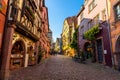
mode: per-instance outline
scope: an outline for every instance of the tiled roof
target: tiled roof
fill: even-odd
[[[75,27],[77,26],[77,17],[75,16],[73,16],[71,17],[66,18],[67,21],[69,26],[73,26],[72,25],[73,22]]]

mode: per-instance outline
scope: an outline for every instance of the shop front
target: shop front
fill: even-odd
[[[22,67],[26,67],[31,65],[35,65],[36,63],[36,57],[37,55],[35,49],[35,42],[24,36],[16,32],[13,34],[13,36],[12,47],[10,59],[10,70],[18,69]]]
[[[17,69],[21,67],[24,67],[25,57],[25,45],[23,41],[21,40],[17,40],[19,41],[16,41],[13,45],[11,53],[10,64],[10,69],[12,70],[13,69]]]

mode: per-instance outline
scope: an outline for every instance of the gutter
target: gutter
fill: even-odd
[[[108,0],[106,0],[106,5],[107,13],[108,17],[107,17],[108,29],[110,42],[111,55],[112,63],[112,65],[115,65],[115,60],[114,59],[112,47],[111,37],[111,33],[109,32],[111,32],[110,25],[109,15],[108,10]]]
[[[77,17],[80,15],[85,8],[83,4],[81,7],[81,10],[80,11],[77,15]]]

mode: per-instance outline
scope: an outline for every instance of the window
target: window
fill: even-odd
[[[116,20],[120,20],[120,0],[119,2],[116,6],[115,4],[115,12]]]
[[[89,12],[93,10],[96,5],[96,0],[93,0],[88,7],[90,8],[88,8]]]
[[[92,26],[92,21],[91,19],[88,23],[88,28],[89,30]]]
[[[12,7],[11,15],[9,16],[14,17],[15,17],[15,16],[17,13],[17,9],[18,8]]]
[[[88,2],[88,0],[84,0],[85,4],[89,3]]]
[[[0,8],[2,8],[2,0],[0,0]]]
[[[94,17],[93,22],[94,20],[93,24],[95,25],[98,24],[98,23],[100,19],[99,18],[99,13],[98,15]]]
[[[96,0],[93,0],[93,4],[95,8],[96,5]]]
[[[106,19],[106,12],[105,8],[102,12],[102,20],[105,21]]]
[[[80,32],[82,35],[84,32],[84,26],[82,26]]]
[[[11,7],[11,12],[10,17],[16,18],[14,17],[16,16],[18,12],[17,8],[17,4],[18,0],[13,0],[11,3],[12,9]]]
[[[81,13],[80,20],[84,19],[83,18],[83,13]]]
[[[93,7],[91,3],[89,6],[89,12],[92,11]]]

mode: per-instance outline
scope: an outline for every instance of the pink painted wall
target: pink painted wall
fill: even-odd
[[[85,8],[83,11],[83,17],[86,18],[90,19],[88,18],[93,19],[99,12],[100,18],[101,21],[102,19],[102,12],[105,8],[106,10],[107,11],[107,6],[106,8],[107,4],[106,6],[106,0],[95,0],[97,5],[96,6],[90,13],[88,9],[89,8],[89,4],[94,0],[89,0],[87,4],[84,4]],[[78,25],[79,25],[81,20],[80,19],[80,14],[78,17]],[[107,12],[106,13],[107,16]]]
[[[84,21],[85,21],[86,24],[86,21],[87,21],[94,18],[98,13],[100,17],[100,20],[102,20],[102,11],[105,9],[106,10],[106,15],[107,15],[107,4],[106,4],[106,0],[95,0],[96,1],[96,7],[94,7],[94,9],[90,13],[88,9],[89,9],[89,6],[90,4],[93,0],[88,0],[88,2],[86,4],[84,4],[84,6],[85,7],[84,10],[81,13],[83,13],[83,18],[81,22],[81,14],[79,14],[77,19],[78,19],[78,24],[80,26],[79,28],[79,35],[81,35],[80,29],[81,29],[81,26],[80,25],[81,23],[82,22],[82,24],[84,24]],[[84,32],[87,30],[88,27],[87,28],[88,24],[83,25],[87,27],[84,27]],[[79,37],[79,42],[81,41],[82,37]],[[84,21],[83,20],[84,19]],[[107,19],[107,18],[106,18]],[[87,20],[86,20],[87,19]]]

